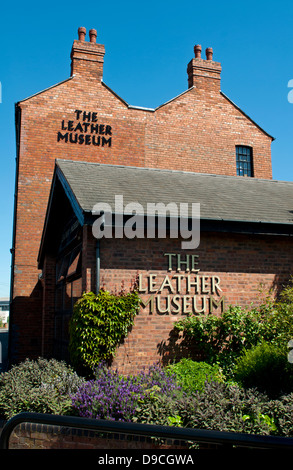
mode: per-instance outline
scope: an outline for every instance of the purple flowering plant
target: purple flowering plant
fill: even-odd
[[[126,376],[119,375],[118,370],[108,369],[103,361],[96,369],[95,378],[84,383],[74,395],[72,398],[72,407],[79,416],[94,419],[109,419],[123,421],[131,421],[135,414],[135,410],[139,402],[143,401],[153,390],[162,394],[174,395],[181,390],[177,383],[174,376],[167,375],[159,365],[151,365],[148,370],[144,370],[135,376],[130,375]]]

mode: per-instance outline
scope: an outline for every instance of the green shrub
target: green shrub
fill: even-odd
[[[176,400],[174,396],[170,396],[167,394],[162,394],[159,387],[155,386],[148,390],[147,390],[143,399],[139,400],[132,419],[133,422],[137,422],[145,424],[149,424],[167,426],[171,425],[174,418],[176,417],[176,421],[182,425],[182,420],[178,413],[179,408],[178,404],[180,401],[180,395],[178,392],[178,397]]]
[[[18,365],[14,366],[7,372],[0,374],[0,415],[7,419],[18,413],[26,411],[33,412],[59,414],[67,414],[71,412],[71,394],[76,392],[84,381],[64,362],[53,359],[48,360],[40,358],[35,361],[28,359]]]
[[[293,338],[293,290],[292,281],[283,290],[280,294],[279,299],[274,301],[268,295],[258,307],[250,308],[243,308],[239,306],[231,306],[220,316],[213,314],[208,315],[190,316],[175,323],[174,328],[190,338],[201,353],[202,359],[209,363],[220,363],[226,376],[232,371],[235,361],[244,350],[247,350],[263,341],[285,348],[289,340]]]
[[[149,394],[136,409],[133,421],[149,424],[168,425],[175,423],[180,426],[188,428],[213,430],[218,431],[268,435],[279,433],[273,412],[273,407],[266,395],[253,390],[244,390],[236,384],[232,385],[214,382],[206,382],[202,391],[178,394],[174,397],[163,395],[154,389]]]
[[[231,385],[213,382],[205,383],[204,390],[189,396],[179,404],[177,408],[178,414],[186,427],[215,430],[225,432],[233,432],[268,435],[276,432],[276,428],[274,424],[274,415],[266,408],[269,401],[267,396],[251,389],[247,390],[242,389],[237,384]]]
[[[237,382],[241,383],[243,387],[248,388],[255,387],[261,391],[266,393],[270,396],[279,396],[285,393],[289,393],[293,391],[293,366],[288,361],[286,352],[281,347],[264,342],[244,352],[236,361],[234,373],[234,378]]]
[[[204,362],[197,362],[190,359],[183,358],[178,363],[170,365],[166,369],[167,373],[175,374],[178,383],[183,389],[183,390],[192,392],[198,390],[202,390],[206,381],[224,382],[224,377],[220,368],[217,364],[208,364]]]
[[[221,364],[225,374],[228,374],[236,359],[244,348],[249,348],[256,344],[263,338],[265,326],[260,312],[254,309],[251,311],[238,306],[230,306],[220,317],[213,314],[209,315],[191,316],[177,322],[173,327],[191,338],[200,351],[202,359],[206,362],[211,363],[217,363]]]
[[[140,304],[140,299],[135,289],[129,293],[112,294],[101,289],[97,295],[91,292],[85,294],[76,302],[71,320],[69,328],[70,336],[69,350],[72,363],[78,371],[84,371],[88,373],[103,360],[108,361],[112,359],[119,344],[128,333],[139,310]]]
[[[289,340],[293,338],[293,289],[292,284],[293,280],[291,279],[290,283],[286,286],[283,289],[279,295],[279,298],[274,302],[273,307],[271,314],[266,317],[266,328],[264,338],[267,341],[278,346],[286,348]]]
[[[293,422],[292,418],[293,414],[293,393],[285,395],[284,394],[281,398],[270,401],[267,407],[268,413],[274,416],[274,421],[277,427],[277,434],[281,436],[288,437],[293,437]]]
[[[193,393],[178,393],[172,397],[167,394],[163,394],[155,387],[149,390],[147,395],[140,402],[135,411],[132,421],[150,424],[169,425],[179,425],[183,427],[198,429],[205,429],[226,432],[231,432],[289,437],[293,437],[293,393],[275,399],[269,398],[267,394],[261,392],[256,389],[245,389],[237,384],[231,384],[211,382],[206,382],[202,391]]]

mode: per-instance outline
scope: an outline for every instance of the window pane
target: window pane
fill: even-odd
[[[236,162],[237,174],[238,176],[242,176],[246,175],[248,176],[252,176],[252,152],[250,147],[240,146],[236,146]]]

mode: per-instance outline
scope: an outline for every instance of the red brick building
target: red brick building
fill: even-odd
[[[84,28],[79,28],[79,40],[74,41],[71,53],[71,76],[66,80],[16,104],[17,162],[15,215],[14,228],[10,341],[11,362],[30,357],[66,354],[66,326],[74,301],[84,291],[97,290],[102,283],[108,289],[120,288],[122,280],[128,287],[136,274],[140,274],[141,295],[146,305],[136,319],[133,330],[117,353],[116,363],[126,370],[140,367],[161,357],[168,347],[169,335],[174,321],[191,310],[194,314],[223,308],[223,302],[245,304],[259,300],[259,286],[278,289],[290,276],[292,268],[291,240],[292,228],[291,198],[293,194],[293,184],[273,181],[271,165],[271,137],[221,92],[221,64],[214,61],[211,48],[206,50],[206,58],[201,58],[201,46],[194,46],[195,57],[187,65],[187,91],[155,109],[130,106],[103,82],[104,46],[96,43],[96,31],[90,30],[90,41],[86,41]],[[114,195],[123,195],[125,203],[138,202],[144,209],[147,203],[201,203],[201,231],[199,247],[192,251],[182,249],[180,238],[117,238],[97,240],[93,234],[93,206],[100,202],[114,204]]]

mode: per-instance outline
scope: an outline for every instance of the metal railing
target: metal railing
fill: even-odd
[[[92,431],[125,434],[136,436],[141,436],[186,441],[197,443],[212,444],[228,447],[242,447],[256,449],[293,449],[293,438],[286,437],[255,435],[240,433],[225,432],[197,429],[169,426],[165,426],[105,420],[83,418],[71,416],[65,416],[24,412],[16,415],[6,422],[2,430],[0,438],[0,449],[9,449],[9,440],[12,433],[17,426],[24,423],[33,423]]]

